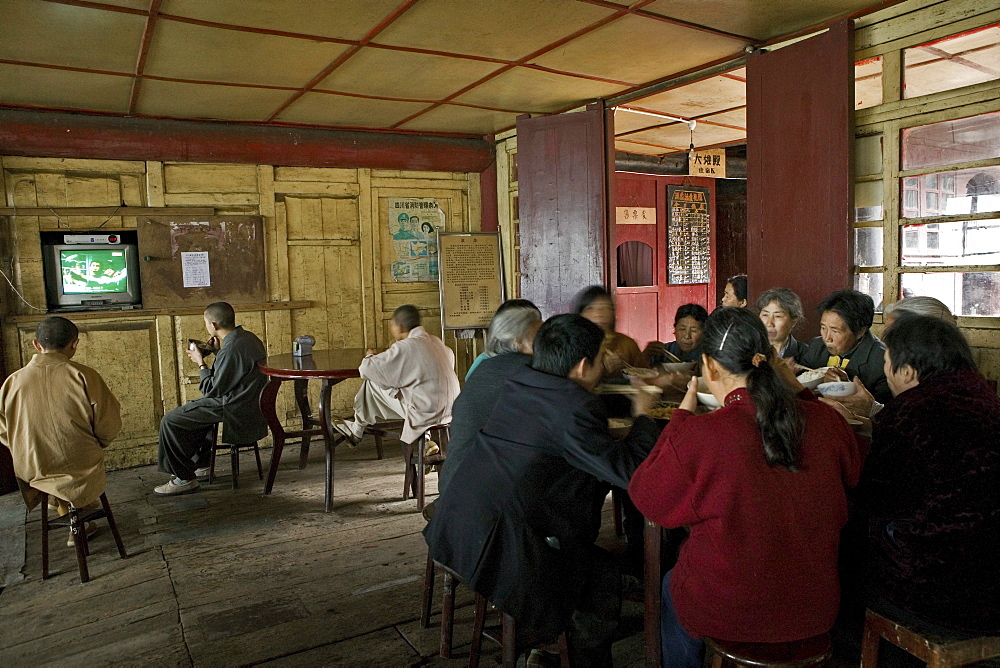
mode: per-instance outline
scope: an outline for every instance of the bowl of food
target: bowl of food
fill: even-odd
[[[824,397],[829,398],[840,398],[852,396],[857,393],[857,386],[851,381],[837,381],[833,382],[820,383],[815,389]]]
[[[721,407],[721,404],[711,392],[705,382],[704,378],[699,378],[697,396],[700,403],[711,408],[717,408]]]
[[[831,367],[823,367],[813,370],[806,370],[797,375],[797,379],[802,385],[808,389],[814,390],[822,383],[826,372]]]
[[[626,377],[634,378],[647,379],[654,378],[659,375],[659,371],[654,369],[638,367],[626,367],[623,371]]]
[[[659,365],[663,370],[670,373],[685,372],[693,372],[696,362],[671,362]]]

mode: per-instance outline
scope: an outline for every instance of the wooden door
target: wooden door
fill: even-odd
[[[534,302],[546,317],[569,311],[575,294],[585,286],[606,283],[607,148],[604,111],[602,105],[591,105],[586,111],[539,118],[520,117],[517,122],[521,296]]]
[[[673,341],[673,318],[678,307],[687,303],[697,303],[711,311],[715,305],[715,294],[718,281],[715,200],[715,184],[712,178],[668,177],[626,173],[615,173],[615,206],[630,210],[630,216],[610,221],[612,248],[609,253],[610,273],[617,306],[617,329],[635,339],[642,348],[650,340]],[[670,200],[671,186],[706,194],[709,219],[709,255],[706,280],[693,283],[672,282],[670,269],[671,255],[669,244]],[[642,249],[637,244],[649,246],[647,254],[652,262],[651,283],[646,285],[630,285],[633,272],[623,265],[623,261],[635,264],[637,252]],[[653,213],[652,220],[643,223],[643,212]]]
[[[797,291],[806,312],[806,339],[818,332],[817,306],[830,292],[851,286],[851,215],[853,208],[851,154],[853,143],[853,22],[845,20],[831,27],[826,33],[773,52],[751,55],[747,63],[748,180],[747,263],[751,300],[766,289],[781,286]]]

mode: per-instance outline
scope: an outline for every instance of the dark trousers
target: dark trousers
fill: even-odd
[[[165,414],[160,423],[158,464],[160,471],[172,474],[182,480],[191,480],[195,478],[195,468],[207,466],[210,461],[214,430],[215,425],[222,421],[221,412],[198,406],[186,410],[184,405]]]
[[[592,554],[593,559],[587,559],[567,633],[570,665],[585,668],[609,668],[613,665],[611,649],[615,631],[620,621],[622,594],[622,579],[611,555],[605,551],[595,547]]]
[[[669,572],[663,578],[661,597],[661,640],[662,662],[663,668],[701,668],[703,660],[703,641],[692,637],[680,623],[675,613],[669,588],[670,576]]]

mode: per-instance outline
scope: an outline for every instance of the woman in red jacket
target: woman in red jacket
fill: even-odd
[[[666,527],[689,526],[691,535],[681,548],[677,565],[664,577],[661,632],[664,667],[701,666],[702,637],[745,642],[788,642],[824,633],[833,626],[839,603],[837,560],[840,531],[847,519],[846,487],[856,485],[862,461],[857,440],[844,419],[796,382],[789,369],[773,358],[766,330],[756,314],[737,308],[716,309],[704,326],[702,367],[706,384],[724,407],[704,415],[695,415],[697,377],[689,385],[687,394],[654,449],[632,478],[628,493],[644,516]]]

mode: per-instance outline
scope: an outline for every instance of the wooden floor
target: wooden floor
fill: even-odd
[[[168,479],[152,466],[109,473],[107,493],[130,557],[121,561],[105,522],[91,544],[90,583],[80,584],[74,553],[62,533],[50,535],[52,578],[41,580],[40,511],[26,514],[18,493],[0,498],[0,666],[55,664],[64,665],[234,666],[252,664],[402,666],[467,664],[472,621],[471,594],[459,586],[453,660],[437,658],[439,616],[433,616],[431,629],[421,629],[418,622],[426,546],[420,533],[426,523],[412,501],[401,501],[403,463],[390,443],[385,461],[377,461],[370,438],[355,449],[338,449],[334,512],[323,513],[323,451],[314,445],[307,468],[297,469],[298,447],[286,448],[273,493],[265,498],[250,455],[243,455],[239,490],[232,490],[227,457],[219,457],[220,479],[193,494],[164,498],[152,494],[152,488]],[[641,634],[633,633],[615,645],[616,666],[641,665]],[[625,610],[634,631],[641,623],[641,605]],[[429,491],[436,494],[436,474],[428,478]]]

